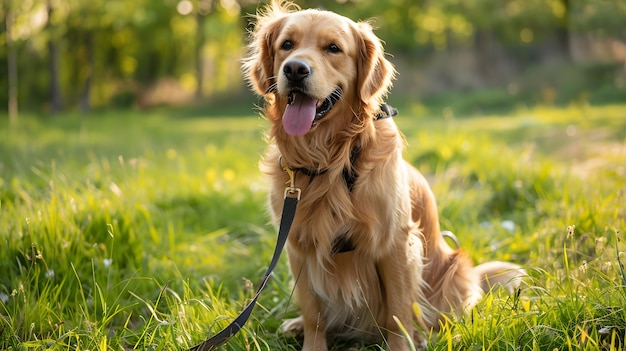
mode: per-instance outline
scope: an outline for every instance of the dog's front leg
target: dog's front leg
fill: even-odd
[[[421,254],[410,252],[414,248],[408,245],[399,245],[390,254],[379,261],[378,269],[385,293],[385,301],[387,313],[385,323],[387,343],[390,351],[409,351],[408,341],[402,336],[400,328],[393,317],[396,316],[412,337],[417,350],[423,350],[426,346],[426,341],[422,334],[415,329],[412,304],[419,299],[421,286],[419,279],[421,275],[420,269],[421,265]]]
[[[297,336],[301,335],[304,339],[302,351],[328,351],[326,332],[326,323],[319,299],[314,294],[309,279],[304,278],[302,279],[297,279],[295,290],[297,304],[300,310],[301,316],[292,320],[286,321],[281,328],[285,333]],[[294,278],[300,275],[307,276],[306,267],[301,253],[295,253],[293,249],[289,252],[289,262]]]
[[[309,296],[302,299],[300,305],[302,314],[304,341],[302,351],[328,351],[326,335],[326,323],[319,305],[319,301],[312,296]]]

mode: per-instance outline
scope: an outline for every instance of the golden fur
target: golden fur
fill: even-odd
[[[264,114],[271,124],[269,149],[260,166],[271,179],[270,205],[275,222],[281,215],[284,191],[290,177],[281,169],[278,159],[293,169],[307,168],[321,173],[312,177],[296,171],[296,185],[303,191],[287,244],[289,263],[295,282],[296,301],[302,317],[284,322],[283,331],[304,337],[303,350],[327,351],[327,336],[334,335],[370,342],[385,341],[390,350],[408,350],[407,342],[400,335],[400,329],[393,317],[397,317],[407,329],[418,347],[426,347],[424,328],[437,330],[442,313],[461,313],[476,303],[489,284],[504,284],[512,280],[514,288],[523,272],[517,265],[500,262],[474,268],[467,255],[448,246],[441,235],[435,199],[424,177],[402,158],[404,141],[392,118],[376,119],[395,72],[385,57],[381,43],[368,23],[356,22],[332,12],[317,10],[301,10],[292,4],[275,1],[258,13],[243,70],[252,88],[265,98]],[[286,65],[294,60],[306,63],[310,68],[302,82],[302,93],[320,102],[340,87],[343,93],[333,108],[302,136],[288,135],[281,121],[291,94]],[[333,253],[333,245],[339,236],[349,239],[355,249],[344,253]],[[346,169],[358,175],[351,191],[347,188],[343,173]],[[361,147],[358,158],[353,164],[349,158],[354,147]],[[421,316],[416,316],[411,307],[415,301],[420,306]]]

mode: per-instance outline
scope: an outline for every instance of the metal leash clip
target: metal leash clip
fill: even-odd
[[[299,201],[301,196],[301,189],[295,186],[295,176],[296,172],[287,165],[283,165],[282,158],[282,154],[278,159],[279,165],[283,170],[283,171],[287,173],[289,177],[289,186],[285,188],[284,194],[284,198],[289,196],[294,197]]]

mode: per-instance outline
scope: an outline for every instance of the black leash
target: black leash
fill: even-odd
[[[261,293],[278,262],[287,239],[295,215],[297,204],[300,198],[300,189],[294,187],[294,182],[292,177],[292,185],[291,187],[285,189],[285,194],[284,205],[280,223],[277,242],[271,262],[260,285],[253,299],[237,317],[225,328],[217,334],[197,345],[187,351],[207,351],[212,350],[224,344],[233,336],[242,329],[249,318]],[[293,171],[289,175],[292,176]]]

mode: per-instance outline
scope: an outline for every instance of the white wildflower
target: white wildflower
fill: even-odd
[[[514,232],[516,227],[516,225],[514,221],[510,220],[505,220],[501,222],[501,224],[502,228],[510,232]]]
[[[583,259],[582,264],[579,268],[579,269],[582,273],[586,273],[588,268],[588,265],[586,260],[584,260]]]
[[[596,249],[596,254],[600,254],[603,252],[606,239],[605,237],[600,237],[595,239]]]

